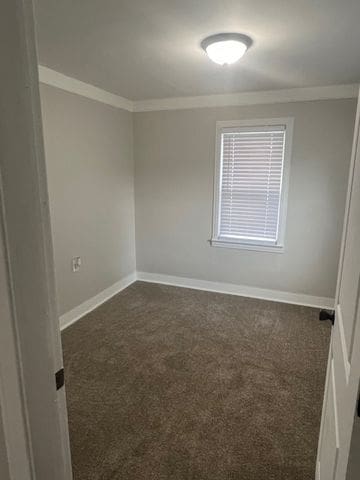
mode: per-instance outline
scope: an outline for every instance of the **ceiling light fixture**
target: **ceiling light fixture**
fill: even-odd
[[[251,38],[243,34],[237,33],[222,33],[213,35],[206,38],[201,42],[201,46],[205,51],[210,59],[214,62],[221,65],[232,64],[239,60],[245,53],[252,43]]]

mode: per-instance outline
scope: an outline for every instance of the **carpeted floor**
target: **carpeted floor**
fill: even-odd
[[[329,324],[318,322],[318,311],[314,309],[228,295],[137,282],[63,332],[63,342],[74,480],[313,480],[330,330]]]

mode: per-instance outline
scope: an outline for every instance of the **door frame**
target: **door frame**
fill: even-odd
[[[338,269],[336,289],[335,300],[335,307],[338,303],[340,290],[341,279],[343,271],[344,256],[345,252],[345,247],[347,231],[349,219],[350,206],[352,190],[354,179],[355,162],[357,155],[357,151],[359,147],[359,142],[358,138],[360,130],[360,87],[358,91],[357,102],[356,116],[355,120],[353,137],[351,158],[350,162],[349,171],[347,191],[346,202],[344,212],[344,216],[343,227],[340,251],[340,255],[338,265]]]
[[[4,67],[0,79],[0,311],[1,315],[0,330],[0,433],[3,437],[1,457],[7,459],[6,474],[10,480],[72,480],[71,463],[64,387],[57,391],[54,374],[62,367],[61,339],[56,304],[54,268],[42,128],[37,58],[32,0],[4,0],[0,22],[0,53]]]
[[[358,394],[359,384],[359,379],[351,368],[349,353],[352,357],[352,361],[356,365],[360,365],[360,297],[358,291],[357,302],[358,306],[355,313],[355,319],[353,337],[356,343],[352,345],[352,349],[348,351],[346,344],[343,322],[341,316],[341,312],[339,308],[339,304],[341,281],[343,274],[345,251],[349,220],[356,164],[360,146],[360,90],[359,88],[353,139],[351,159],[349,170],[346,203],[344,211],[344,218],[338,270],[336,290],[334,306],[335,312],[335,324],[332,329],[330,342],[323,402],[316,463],[316,479],[320,478],[320,455],[324,431],[324,426],[326,422],[326,406],[328,395],[329,384],[333,382],[333,388],[335,388],[335,383],[330,377],[334,367],[331,363],[334,356],[334,344],[337,342],[340,346],[342,363],[346,385],[352,384],[352,394]],[[335,470],[340,477],[345,479],[352,432],[355,418],[348,420],[346,427],[350,434],[342,446],[347,455],[339,457],[340,439],[338,427],[338,415],[336,389],[334,395],[334,405],[336,421],[336,437],[337,451],[335,461]]]

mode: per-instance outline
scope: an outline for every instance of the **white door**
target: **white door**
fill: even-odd
[[[352,431],[358,398],[360,371],[360,269],[360,133],[359,129],[360,107],[359,101],[356,119],[345,219],[335,302],[335,322],[332,332],[328,364],[317,461],[316,480],[344,480],[346,476],[347,465]]]

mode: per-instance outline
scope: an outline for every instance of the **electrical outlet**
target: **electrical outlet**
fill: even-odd
[[[79,256],[72,258],[72,271],[74,272],[78,272],[80,270],[81,264],[81,257]]]

